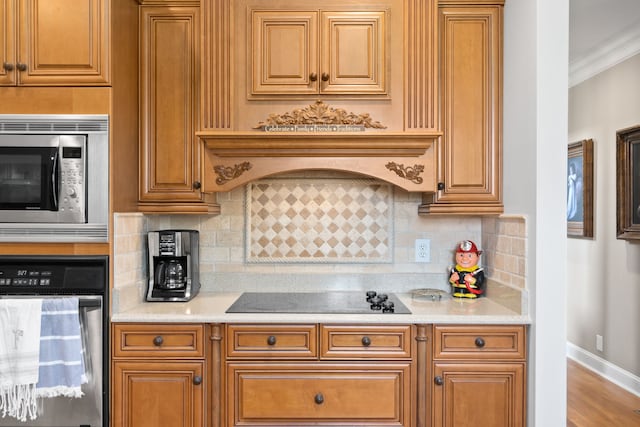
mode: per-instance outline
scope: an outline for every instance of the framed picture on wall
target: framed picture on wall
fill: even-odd
[[[616,146],[616,195],[617,239],[640,240],[640,125],[617,131]]]
[[[593,152],[593,139],[587,139],[581,141],[569,144],[568,149],[567,190],[567,237],[584,237],[589,238],[593,237]]]

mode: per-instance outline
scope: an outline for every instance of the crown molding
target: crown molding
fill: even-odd
[[[615,37],[606,40],[593,48],[590,53],[575,61],[569,63],[569,87],[572,87],[606,70],[639,53],[640,53],[640,26],[632,26]]]

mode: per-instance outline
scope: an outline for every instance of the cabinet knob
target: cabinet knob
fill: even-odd
[[[366,336],[364,336],[361,341],[363,346],[367,347],[371,345],[371,341],[370,337]]]
[[[193,183],[193,188],[197,190],[201,188],[201,183],[200,181],[196,181],[194,182]]]
[[[202,384],[202,377],[198,375],[193,377],[193,383],[194,385],[198,385]]]
[[[275,345],[277,341],[276,337],[272,335],[267,338],[267,344],[271,346]]]
[[[4,70],[9,71],[13,71],[14,69],[14,65],[12,63],[4,62],[3,61],[3,66]]]
[[[163,344],[163,340],[164,341],[162,336],[155,336],[153,340],[153,344],[156,346],[161,346]]]
[[[445,188],[445,184],[443,182],[439,182],[437,185],[437,189],[440,191],[444,190]]]
[[[485,340],[481,337],[477,337],[475,340],[475,345],[480,348],[484,347],[485,345]]]
[[[442,377],[440,376],[436,376],[434,379],[434,383],[437,385],[442,385],[444,382]]]
[[[329,80],[329,74],[325,72],[326,73],[322,73],[321,77],[322,81],[326,82],[327,81]]]
[[[27,69],[27,65],[24,63],[17,62],[17,69],[20,71],[26,71]]]
[[[317,75],[315,72],[312,72],[309,76],[309,80],[313,82],[317,81],[318,76]]]
[[[317,393],[314,398],[315,403],[318,404],[322,404],[324,401],[324,395],[323,397],[322,393]]]

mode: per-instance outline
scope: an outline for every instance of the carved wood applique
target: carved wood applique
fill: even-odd
[[[399,176],[417,184],[421,184],[423,182],[423,178],[419,176],[425,169],[424,165],[414,165],[413,167],[409,166],[404,167],[404,164],[398,164],[394,162],[390,162],[385,165],[388,170],[395,172]]]
[[[213,167],[214,171],[219,177],[215,179],[218,185],[222,185],[228,182],[241,176],[244,172],[249,170],[252,168],[252,164],[249,162],[245,162],[231,166],[217,165]]]
[[[335,125],[360,126],[366,128],[386,129],[386,127],[378,121],[374,121],[368,113],[357,114],[343,109],[331,107],[318,99],[314,104],[282,114],[271,113],[265,122],[261,122],[253,129],[264,129],[271,126],[312,125]]]

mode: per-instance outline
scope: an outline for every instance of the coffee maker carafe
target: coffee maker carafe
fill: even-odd
[[[199,235],[197,230],[161,230],[148,233],[149,278],[146,301],[188,301],[196,295],[200,287],[199,278],[198,252],[199,246]]]

